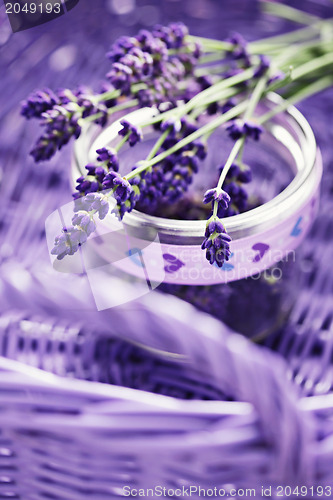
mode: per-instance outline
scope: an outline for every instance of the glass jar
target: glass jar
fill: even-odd
[[[297,109],[291,106],[288,110],[275,116],[266,126],[260,141],[246,143],[244,161],[252,167],[253,180],[248,186],[252,208],[243,213],[225,218],[223,222],[232,239],[230,260],[220,269],[209,264],[200,248],[205,230],[205,220],[188,220],[195,211],[191,205],[191,199],[202,199],[205,190],[216,185],[217,167],[224,163],[233,144],[222,129],[212,135],[208,143],[208,154],[191,187],[183,214],[179,211],[165,217],[143,213],[135,210],[124,216],[123,223],[127,234],[135,240],[135,249],[132,241],[126,255],[133,257],[131,251],[140,249],[140,259],[149,245],[150,249],[143,264],[149,271],[147,279],[161,291],[174,294],[217,317],[237,331],[257,340],[274,330],[284,322],[297,294],[298,280],[298,259],[296,249],[309,230],[317,210],[322,169],[321,160],[312,131],[307,121]],[[102,132],[91,125],[76,142],[73,159],[73,181],[84,173],[84,166],[96,158],[95,150],[103,146],[112,146],[117,137],[120,122],[116,120]],[[121,150],[120,161],[124,173],[129,172],[134,164],[148,153],[156,139],[158,133],[152,128],[145,131],[145,140],[135,147]],[[155,113],[153,109],[144,108],[126,116],[133,124],[139,124]],[[95,251],[106,262],[110,262],[111,246],[116,244],[109,238],[106,245],[96,244]],[[282,102],[279,96],[271,94],[259,108],[259,114],[266,112]],[[138,260],[133,258],[119,266],[129,275],[135,275],[138,271]],[[111,228],[113,216],[109,216],[102,222],[104,235]]]

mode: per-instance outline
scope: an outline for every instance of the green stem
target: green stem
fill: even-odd
[[[170,126],[168,129],[163,132],[163,133],[156,142],[155,144],[148,155],[146,159],[146,161],[150,161],[156,154],[157,153],[167,137],[170,133],[171,129]]]
[[[106,101],[112,99],[117,98],[121,96],[121,91],[119,90],[111,90],[113,91],[108,91],[97,96],[95,96],[97,101],[101,101],[102,100]],[[146,83],[141,82],[141,83],[134,84],[131,88],[131,93],[134,94],[140,90],[142,89],[146,89],[147,87]]]
[[[304,41],[309,40],[320,34],[320,30],[329,22],[333,20],[321,20],[313,25],[298,29],[286,34],[283,34],[265,38],[264,39],[252,42],[250,44],[251,49],[256,49],[259,53],[262,45],[281,43],[285,45],[292,43]]]
[[[171,129],[170,128],[166,129],[156,142],[147,157],[146,160],[143,161],[141,165],[124,177],[125,179],[129,180],[133,178],[138,175],[152,165],[151,164],[150,162],[154,157],[158,151],[169,134]]]
[[[244,151],[245,141],[243,141],[243,142],[240,149],[238,156],[238,160],[240,164],[240,168],[242,169],[243,163],[243,159]]]
[[[224,64],[220,64],[216,65],[213,65],[201,67],[197,69],[195,69],[195,73],[194,73],[196,77],[205,76],[206,76],[208,72],[210,75],[218,75],[222,73],[228,69],[228,66]]]
[[[192,98],[188,103],[178,106],[177,109],[172,109],[159,114],[148,121],[141,124],[142,128],[153,125],[172,117],[176,117],[180,118],[190,112],[194,107],[199,106],[206,107],[208,104],[232,97],[239,94],[239,90],[230,88],[231,85],[230,80],[237,78],[237,82],[240,83],[245,80],[251,75],[252,76],[255,70],[249,69],[247,75],[246,79],[245,76],[237,75],[222,81],[203,91],[198,95]],[[222,87],[221,93],[217,93],[218,89]],[[200,97],[199,100],[195,98]]]
[[[241,150],[243,146],[246,137],[242,137],[236,141],[233,147],[226,163],[222,171],[218,182],[217,189],[217,191],[221,189],[229,170],[231,166],[235,160],[238,154]],[[213,212],[213,216],[216,217],[217,215],[218,206],[218,202],[214,202]]]
[[[141,165],[134,170],[132,171],[128,174],[123,177],[127,180],[129,180],[140,174],[152,166],[150,161],[141,161],[140,163]]]
[[[142,162],[141,166],[131,172],[126,178],[128,179],[133,177],[137,175],[158,163],[162,161],[170,155],[194,141],[212,132],[220,126],[230,120],[234,118],[246,110],[247,104],[246,102],[242,102],[230,110],[226,113],[212,121],[186,137],[180,141],[172,147],[156,156],[150,160]]]
[[[291,70],[289,70],[289,71],[283,78],[275,80],[268,85],[266,89],[266,93],[270,92],[274,92],[292,82],[291,75]]]
[[[333,82],[333,76],[326,76],[316,81],[312,84],[308,85],[303,89],[299,91],[282,104],[274,108],[270,111],[259,117],[257,120],[259,124],[263,124],[269,120],[277,114],[287,109],[291,105],[296,103],[311,96],[332,86]]]
[[[120,152],[119,151],[128,140],[128,139],[130,135],[130,133],[129,133],[121,139],[115,146],[114,148],[116,152]]]
[[[246,110],[247,104],[246,102],[242,102],[230,110],[226,113],[207,124],[191,134],[180,141],[175,145],[168,150],[164,151],[153,159],[150,163],[151,167],[163,160],[170,155],[194,141],[200,138],[204,135],[216,129],[223,124],[234,118],[244,111]]]
[[[331,64],[333,65],[333,52],[324,55],[308,62],[298,67],[293,70],[292,75],[292,79],[295,80],[312,73],[315,71]]]
[[[193,121],[197,120],[198,117],[206,111],[206,107],[199,107],[191,111],[189,115],[190,117]]]
[[[181,116],[182,116],[190,111],[196,106],[203,105],[207,104],[207,99],[212,99],[208,103],[215,102],[221,98],[216,99],[216,94],[221,91],[229,88],[245,81],[252,78],[255,71],[254,68],[249,68],[241,73],[225,79],[213,85],[207,89],[201,92],[195,96],[187,103],[181,108]]]
[[[139,103],[137,99],[133,99],[133,100],[128,101],[119,105],[109,109],[107,114],[110,116],[118,112],[135,106]],[[105,114],[101,112],[93,115],[91,115],[83,119],[82,120],[86,123],[92,122],[101,117]]]
[[[310,40],[320,35],[323,28],[332,26],[332,19],[328,19],[324,20],[319,20],[308,26],[283,34],[265,38],[255,41],[249,43],[248,48],[250,53],[259,53],[266,52],[272,49],[274,50],[279,43],[281,46],[288,46],[292,43]],[[227,42],[200,37],[191,36],[190,39],[200,43],[205,51],[210,52],[229,51],[233,49],[233,45]]]
[[[206,48],[209,47],[213,50],[222,51],[228,51],[233,50],[234,47],[232,43],[224,41],[215,40],[208,38],[196,36],[188,35],[186,39],[189,41],[196,42],[202,45]]]
[[[95,96],[97,101],[105,100],[103,101],[105,101],[113,99],[120,97],[121,93],[121,91],[119,90],[111,90],[113,91],[108,91],[98,95],[99,96]]]
[[[222,62],[223,60],[223,54],[217,53],[214,52],[203,56],[199,58],[199,64],[205,64],[214,62]]]
[[[257,105],[265,90],[265,88],[267,84],[267,79],[268,79],[267,75],[264,75],[264,76],[260,78],[251,96],[248,106],[244,115],[244,121],[245,121],[251,118]]]
[[[280,52],[280,54],[274,58],[274,64],[281,67],[282,65],[291,64],[295,61],[295,55],[297,59],[304,55],[309,59],[310,52],[317,49],[320,50],[326,50],[330,51],[332,44],[333,39],[324,42],[320,40],[311,41],[305,43],[295,44],[295,46],[289,47]]]
[[[321,20],[316,16],[308,14],[302,11],[284,4],[277,3],[265,0],[261,0],[260,3],[262,10],[266,13],[294,22],[307,25],[311,25],[317,22]]]
[[[205,112],[207,108],[210,104],[215,103],[221,101],[226,101],[231,98],[239,94],[239,90],[230,88],[217,94],[211,96],[211,98],[206,100],[206,102],[201,106],[199,105],[194,109],[190,112],[189,113],[192,118],[195,119],[201,114]]]
[[[266,38],[262,40],[262,41],[252,42],[249,43],[248,48],[248,52],[251,54],[264,54],[272,56],[279,53],[286,48],[286,44],[281,42],[282,43],[265,43]],[[257,42],[259,45],[259,42],[260,42],[260,46],[257,46]]]
[[[251,96],[246,109],[244,116],[244,121],[245,121],[251,118],[259,101],[264,93],[267,82],[267,75],[264,75],[258,82]],[[225,165],[221,173],[217,186],[217,190],[221,189],[230,168],[238,155],[243,149],[245,141],[245,135],[235,142],[231,152]],[[213,210],[213,216],[217,216],[218,206],[218,202],[215,200]]]

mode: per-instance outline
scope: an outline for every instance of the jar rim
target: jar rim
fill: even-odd
[[[291,104],[287,109],[279,114],[279,119],[285,120],[295,133],[300,144],[294,143],[290,134],[284,137],[284,146],[290,151],[295,147],[301,150],[301,159],[298,153],[297,173],[288,186],[272,199],[257,207],[243,213],[224,218],[223,222],[227,231],[233,239],[243,238],[261,231],[270,226],[282,221],[286,215],[295,212],[318,186],[321,177],[315,173],[317,148],[315,138],[310,125],[301,112]],[[131,228],[140,227],[156,231],[162,240],[166,241],[170,238],[179,237],[183,243],[201,239],[205,229],[206,221],[199,220],[178,220],[150,215],[134,210],[124,216],[123,223]],[[264,102],[271,106],[281,105],[286,101],[277,94],[269,93]],[[83,134],[76,143],[74,147],[74,160],[78,169],[81,170],[78,159],[80,149],[85,138]],[[275,130],[275,134],[283,134],[283,126],[279,125]],[[118,129],[114,127],[114,137],[108,136],[109,141],[116,137]],[[110,127],[103,131],[103,136],[115,122],[113,122]],[[271,126],[274,132],[274,122]]]

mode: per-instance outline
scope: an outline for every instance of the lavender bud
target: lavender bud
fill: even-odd
[[[119,135],[124,137],[129,134],[128,141],[130,146],[132,147],[142,140],[143,137],[141,129],[131,124],[126,120],[122,120],[120,123],[121,124],[123,128],[118,132]]]
[[[225,261],[229,260],[231,253],[230,248],[230,244],[231,238],[227,233],[221,221],[217,218],[213,218],[208,221],[206,227],[205,237],[203,242],[201,246],[202,249],[206,250],[206,259],[212,264],[216,263],[218,267],[222,267]]]

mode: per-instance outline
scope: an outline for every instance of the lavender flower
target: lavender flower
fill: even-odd
[[[34,92],[29,96],[27,100],[23,101],[21,110],[21,114],[28,119],[35,118],[40,118],[43,113],[52,109],[55,105],[60,104],[61,100],[50,88],[46,88],[42,90],[38,90]]]
[[[46,161],[53,157],[58,149],[58,143],[55,137],[52,137],[52,135],[46,134],[40,137],[34,147],[30,152],[31,156],[33,157],[36,162]]]
[[[94,221],[88,212],[83,210],[80,210],[74,215],[72,219],[72,223],[73,225],[78,227],[84,231],[87,235],[87,237],[96,230],[96,225]]]
[[[94,176],[96,180],[100,183],[102,183],[106,174],[106,172],[105,168],[102,167],[94,164],[87,164],[84,168],[88,171],[88,175],[93,176]]]
[[[200,85],[200,90],[205,90],[212,86],[213,82],[213,80],[211,76],[209,75],[203,75],[201,76],[196,78],[196,82]]]
[[[251,61],[247,46],[248,46],[247,42],[242,36],[242,35],[238,33],[234,33],[228,40],[233,46],[233,48],[229,55],[232,59],[236,61],[240,61],[245,67],[249,67],[251,65]]]
[[[104,180],[106,174],[106,170],[102,167],[97,166],[94,164],[89,164],[85,166],[85,167],[88,172],[88,175],[79,177],[77,180],[77,184],[76,189],[80,195],[95,192],[102,190],[102,184]],[[73,197],[78,197],[77,195]]]
[[[65,105],[61,106],[56,105],[50,110],[42,114],[42,124],[45,128],[45,132],[37,142],[36,146],[32,149],[30,153],[34,158],[36,162],[49,159],[54,154],[56,150],[60,149],[70,141],[71,137],[79,138],[81,132],[81,128],[78,121],[81,115],[77,112],[77,109],[70,104]]]
[[[80,106],[81,110],[81,116],[83,119],[93,115],[99,115],[93,122],[102,127],[106,125],[108,118],[108,109],[106,105],[102,102],[96,103],[91,96],[81,96],[77,101],[78,106]]]
[[[160,127],[163,132],[169,129],[170,129],[170,134],[175,134],[181,131],[182,125],[181,120],[177,118],[170,118],[162,122]]]
[[[130,182],[134,189],[139,189],[140,196],[137,200],[136,205],[139,210],[145,211],[149,213],[153,213],[162,197],[162,195],[164,176],[162,170],[155,167],[146,170],[142,172],[138,175],[131,179]],[[139,165],[134,166],[133,170],[138,167]]]
[[[167,49],[164,43],[150,33],[142,32],[136,37],[123,37],[115,42],[108,55],[109,58],[113,64],[111,69],[107,76],[112,85],[116,88],[121,90],[124,95],[130,94],[131,85],[143,81],[147,80],[153,76],[157,76],[161,71],[157,71],[158,66],[162,67],[162,61],[167,59]]]
[[[77,102],[77,99],[81,96],[85,94],[89,94],[92,92],[91,91],[88,87],[81,85],[80,86],[73,90],[65,88],[63,88],[59,89],[57,93],[59,96],[60,100],[62,104],[68,104],[72,102]]]
[[[186,177],[187,177],[190,184],[192,182],[193,174],[194,174],[198,173],[199,169],[199,157],[198,159],[196,148],[195,150],[195,146],[192,150],[185,150],[182,154],[179,163],[183,168],[184,172],[186,172],[185,178]]]
[[[173,23],[168,26],[156,25],[153,31],[153,36],[158,39],[162,40],[164,42],[168,49],[178,49],[183,46],[185,37],[188,35],[188,28],[182,23]]]
[[[260,138],[262,131],[263,133],[263,128],[259,125],[256,124],[248,121],[244,123],[244,132],[245,136],[250,137],[256,141],[258,141]]]
[[[33,117],[41,119],[41,125],[45,128],[45,132],[39,139],[31,152],[36,162],[50,159],[55,153],[68,143],[73,136],[76,139],[80,136],[81,130],[80,120],[93,115],[97,115],[94,122],[104,127],[108,117],[108,107],[105,101],[96,99],[94,94],[88,89],[84,87],[80,87],[73,91],[66,89],[59,90],[56,94],[47,89],[33,93],[22,105],[22,114],[29,119]]]
[[[194,174],[198,172],[199,168],[199,161],[205,157],[206,153],[205,145],[198,141],[196,141],[179,150],[174,154],[170,155],[159,165],[153,168],[153,176],[154,186],[160,193],[160,202],[169,204],[179,200],[192,182]],[[182,128],[179,133],[175,133],[167,138],[162,145],[162,149],[167,149],[175,144],[184,137],[196,129],[196,127],[182,119]]]
[[[206,191],[205,195],[204,193],[203,203],[206,204],[210,203],[214,204],[216,201],[218,204],[218,209],[221,210],[227,210],[230,202],[231,200],[229,194],[225,191],[221,189],[215,188]]]
[[[248,198],[248,194],[242,185],[251,182],[252,178],[252,170],[244,165],[241,167],[234,162],[229,169],[224,184],[224,190],[230,196],[230,201],[227,208],[219,205],[217,213],[218,217],[232,216],[242,212],[247,209]],[[225,167],[223,165],[219,167],[219,177]]]
[[[282,80],[286,77],[286,74],[283,72],[279,70],[272,75],[271,75],[267,82],[268,86],[272,85],[274,82],[276,83]]]
[[[119,162],[117,152],[112,148],[108,148],[104,147],[99,149],[96,152],[98,156],[97,157],[97,161],[104,163],[106,167],[110,170],[117,171],[119,170]]]
[[[131,212],[144,195],[147,195],[149,188],[148,182],[151,182],[151,168],[146,171],[144,171],[130,179],[129,181],[118,174],[112,175],[112,173],[107,178],[104,185],[113,189],[114,195],[117,201],[117,204],[115,208],[112,212],[121,220],[127,212]],[[140,164],[134,166],[132,170],[135,170]]]
[[[225,185],[225,190],[229,195],[231,199],[231,203],[228,208],[227,211],[223,210],[223,211],[218,210],[218,217],[225,216],[231,216],[243,212],[247,209],[248,199],[248,192],[244,189],[242,185],[232,182]]]
[[[261,126],[249,121],[244,122],[240,120],[233,120],[231,124],[227,128],[229,135],[233,140],[237,140],[244,136],[249,137],[257,141],[258,141],[263,130]]]
[[[180,149],[176,153],[168,155],[160,164],[154,166],[145,180],[146,184],[145,188],[140,190],[140,197],[138,201],[138,208],[153,213],[159,206],[172,204],[179,200],[187,190],[193,180],[193,176],[199,171],[199,164],[206,156],[207,152],[205,144],[197,140]],[[173,119],[159,126],[162,131],[171,127],[172,129],[167,137],[161,146],[162,151],[170,148],[176,144],[185,137],[197,130],[197,126],[183,117],[180,121],[181,127],[179,131],[179,123]]]
[[[118,62],[121,58],[123,56],[129,52],[129,51],[133,46],[133,39],[129,37],[125,36],[122,36],[116,41],[109,52],[108,51],[107,56],[111,61],[112,62]],[[148,34],[150,35],[149,31]]]
[[[207,154],[207,144],[199,140],[197,140],[192,143],[195,153],[195,155],[198,159],[203,160],[206,158]]]
[[[239,120],[233,120],[227,127],[226,129],[228,132],[231,139],[236,140],[240,139],[244,134],[244,124]]]
[[[208,88],[214,83],[213,78],[208,75],[203,75],[201,76],[189,81],[183,94],[182,98],[186,103],[202,91]],[[207,109],[209,115],[214,113],[209,113],[209,109],[217,105],[217,103],[211,103]]]
[[[130,199],[129,197],[126,201],[122,203],[118,203],[116,207],[113,211],[113,212],[118,218],[118,219],[122,220],[125,214],[132,211],[134,208],[137,201],[137,198],[134,192],[134,190],[131,194]]]
[[[117,171],[119,167],[118,157],[116,151],[112,149],[104,147],[96,151],[98,164],[91,163],[86,165],[85,168],[88,172],[88,174],[82,176],[77,179],[76,193],[73,194],[74,199],[77,199],[83,195],[90,193],[102,191],[104,188],[103,184],[105,177],[109,171]]]
[[[155,102],[154,91],[153,93],[152,89],[147,88],[145,89],[141,89],[137,92],[136,96],[139,102],[139,107],[152,107]]]
[[[223,114],[227,112],[233,108],[236,104],[236,101],[233,99],[228,99],[223,105],[221,109],[221,110]]]
[[[230,249],[230,245],[231,237],[227,234],[222,222],[218,218],[213,216],[207,223],[206,228],[205,237],[203,242],[201,248],[206,250],[206,259],[212,264],[216,263],[218,267],[222,267],[225,261],[229,260],[231,253]]]
[[[112,189],[115,197],[118,203],[121,204],[125,202],[130,198],[132,191],[132,187],[129,181],[116,172],[110,171],[105,177],[103,183],[103,189]]]
[[[108,93],[112,93],[114,92],[114,88],[107,80],[100,85],[100,89],[98,94],[97,95]],[[117,98],[112,97],[110,98],[107,97],[103,99],[103,103],[106,108],[109,109],[117,105]]]
[[[122,63],[114,63],[111,71],[107,75],[107,76],[112,84],[116,89],[120,89],[124,95],[130,94],[131,86],[132,84],[140,81],[140,77],[135,75],[133,69]]]
[[[92,175],[89,179],[89,176],[80,176],[82,177],[78,178],[76,182],[78,183],[75,188],[77,192],[77,193],[72,194],[75,199],[80,197],[82,193],[84,195],[88,193],[92,193],[100,190],[99,185],[99,183],[95,180],[93,180],[93,176]]]
[[[132,147],[142,140],[143,136],[140,128],[135,126],[131,124],[126,120],[123,120],[119,123],[121,124],[123,128],[118,132],[119,135],[124,137],[128,135],[129,133],[128,141],[130,146]]]
[[[103,198],[101,191],[112,190],[117,202],[117,206],[115,213],[122,218],[125,213],[131,211],[140,197],[146,186],[148,175],[143,172],[140,176],[136,176],[129,182],[111,167],[118,168],[118,159],[115,151],[107,148],[102,148],[97,151],[98,155],[98,161],[103,163],[104,165],[89,164],[85,167],[89,174],[77,179],[78,184],[76,187],[77,192],[72,195],[76,201],[76,211],[80,211],[84,210],[88,212],[92,210],[99,212],[99,218],[104,218],[108,211],[109,205],[106,197]]]
[[[270,67],[270,60],[267,56],[263,55],[259,55],[259,64],[254,73],[254,78],[259,78],[265,74]]]
[[[61,235],[55,238],[55,245],[50,254],[56,255],[58,260],[62,259],[67,255],[73,255],[79,248],[96,229],[96,224],[94,220],[94,216],[96,213],[101,220],[105,218],[109,210],[109,202],[107,197],[101,193],[90,193],[85,196],[80,198],[75,201],[74,210],[74,215],[72,219],[72,226],[68,228],[64,228]]]
[[[240,170],[237,176],[237,181],[244,184],[250,183],[252,180],[252,172],[250,168],[246,168],[245,170]]]
[[[200,56],[200,51],[197,45],[186,41],[188,30],[182,23],[175,23],[168,26],[157,26],[151,33],[145,30],[140,31],[136,37],[122,37],[115,42],[108,54],[112,67],[107,76],[110,82],[115,88],[120,90],[122,95],[133,95],[139,99],[140,106],[148,106],[172,99],[172,94],[177,91],[177,83],[188,75],[192,75],[194,67]],[[134,86],[138,83],[145,83],[148,89],[135,90]]]
[[[110,100],[100,99],[99,94],[95,94],[89,87],[80,86],[73,91],[66,89],[61,92],[61,95],[67,97],[67,101],[63,97],[63,102],[68,103],[72,102],[77,104],[81,110],[82,119],[93,115],[100,115],[93,122],[103,127],[106,125],[108,117],[108,109],[116,104],[116,99]],[[102,92],[112,90],[106,85],[102,85]]]
[[[62,234],[55,238],[55,245],[51,252],[52,255],[56,255],[58,260],[62,260],[66,255],[74,255],[82,244],[86,242],[87,238],[87,234],[84,230],[79,227],[69,227],[68,229],[64,228]]]
[[[130,184],[125,178],[119,176],[119,177],[115,178],[112,184],[116,187],[115,188],[114,194],[118,202],[120,203],[124,202],[130,198],[132,193],[132,189]]]
[[[109,211],[109,203],[108,198],[105,194],[101,193],[90,193],[85,196],[75,200],[75,212],[85,211],[86,213],[92,212],[96,213],[101,220],[105,218]]]
[[[81,118],[86,118],[92,115],[98,115],[94,121],[94,123],[104,126],[106,125],[108,117],[108,108],[110,107],[110,103],[102,99],[98,99],[98,94],[96,94],[89,88],[84,86],[79,86],[76,90],[62,89],[58,92],[62,105],[68,104],[73,106],[76,105],[77,110]]]

